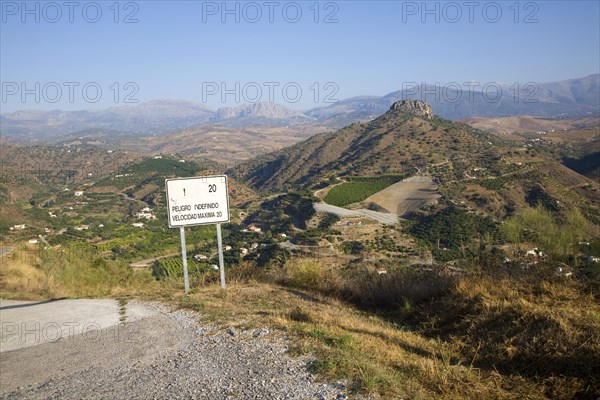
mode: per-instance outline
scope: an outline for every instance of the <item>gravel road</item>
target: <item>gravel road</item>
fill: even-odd
[[[116,308],[121,322],[108,323],[113,305],[101,300],[98,306],[106,313],[97,316],[101,322],[93,329],[89,328],[65,333],[54,328],[68,321],[73,325],[73,314],[66,321],[57,310],[54,319],[38,326],[27,325],[19,335],[31,339],[25,346],[9,348],[6,330],[11,330],[13,346],[15,342],[15,326],[18,330],[30,311],[43,305],[45,318],[52,313],[51,304],[56,303],[64,307],[66,301],[35,304],[20,309],[3,301],[0,308],[3,332],[0,359],[0,399],[337,399],[346,399],[346,387],[341,383],[320,383],[308,371],[309,357],[292,358],[287,354],[288,346],[284,334],[265,328],[246,330],[202,324],[196,314],[183,311],[171,311],[163,304],[131,302]]]
[[[379,212],[366,209],[358,209],[352,210],[323,203],[314,203],[313,208],[318,212],[324,212],[336,215],[340,217],[346,217],[359,216],[369,218],[379,222],[383,224],[394,224],[398,222],[398,218],[395,214]]]

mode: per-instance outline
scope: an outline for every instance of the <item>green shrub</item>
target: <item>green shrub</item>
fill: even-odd
[[[315,260],[303,259],[301,260],[296,260],[288,264],[286,268],[288,282],[293,286],[306,289],[315,289],[322,285],[325,280],[325,272],[321,265]]]

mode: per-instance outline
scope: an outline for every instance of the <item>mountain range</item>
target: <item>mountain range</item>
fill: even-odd
[[[206,122],[214,112],[201,104],[185,101],[164,101],[158,100],[139,104],[114,107],[103,110],[62,111],[58,110],[47,111],[33,110],[24,110],[0,115],[0,128],[2,134],[23,139],[49,139],[54,137],[93,130],[98,132],[105,131],[121,132],[141,134],[156,134],[175,131]]]
[[[600,73],[581,78],[542,84],[461,84],[402,84],[403,88],[383,96],[360,96],[343,100],[328,106],[316,108],[303,112],[292,110],[282,105],[263,102],[242,105],[233,108],[225,107],[215,111],[202,104],[186,101],[157,100],[139,104],[114,107],[102,110],[60,111],[25,110],[0,114],[0,133],[4,136],[24,140],[50,140],[79,133],[96,134],[109,133],[113,136],[138,136],[159,135],[204,125],[219,125],[238,127],[255,125],[274,126],[298,126],[316,124],[336,129],[357,121],[370,121],[387,111],[391,105],[400,100],[424,100],[430,104],[435,114],[447,119],[456,120],[476,116],[503,116],[526,115],[559,118],[600,114]]]
[[[484,84],[467,83],[463,84],[429,84],[405,83],[403,90],[393,92],[381,97],[363,96],[346,99],[327,107],[316,108],[306,112],[306,114],[322,122],[340,126],[359,120],[368,121],[386,112],[393,103],[400,100],[423,100],[430,104],[434,113],[442,118],[457,120],[477,116],[491,117],[528,115],[532,116],[558,118],[595,115],[600,113],[600,73],[582,78],[549,83],[501,84],[492,83]]]

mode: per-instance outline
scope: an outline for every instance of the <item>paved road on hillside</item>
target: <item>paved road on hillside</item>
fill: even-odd
[[[321,203],[317,203],[313,205],[314,209],[318,212],[324,212],[334,214],[340,217],[365,217],[379,222],[383,224],[394,224],[398,222],[398,218],[395,214],[385,213],[364,209],[351,210],[327,204]]]
[[[345,398],[346,388],[341,384],[319,383],[308,371],[309,358],[289,358],[287,341],[282,333],[265,328],[243,331],[238,329],[202,324],[197,314],[171,310],[162,304],[131,301],[125,305],[113,300],[66,300],[43,302],[21,302],[0,300],[0,319],[2,327],[0,342],[0,399],[244,399],[328,399]]]

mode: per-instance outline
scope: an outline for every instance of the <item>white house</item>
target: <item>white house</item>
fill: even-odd
[[[533,248],[535,249],[528,250],[526,253],[527,256],[544,257],[544,253],[540,250],[537,248]]]
[[[149,220],[153,220],[156,219],[156,215],[155,217],[151,212],[141,212],[136,214],[136,217],[141,219],[142,218]]]
[[[143,228],[144,227],[144,223],[133,223],[132,226],[139,228]]]

